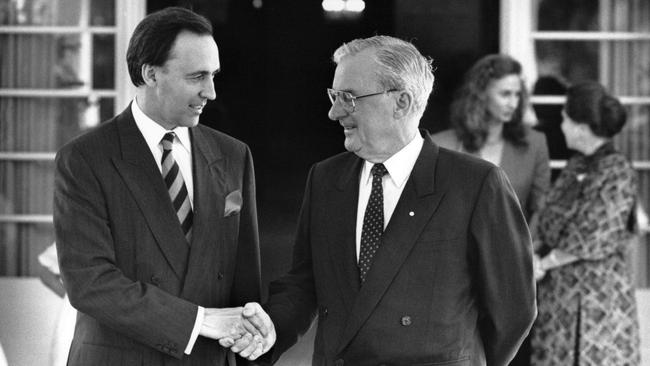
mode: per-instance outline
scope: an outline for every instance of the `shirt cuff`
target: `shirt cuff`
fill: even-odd
[[[190,355],[197,338],[198,338],[204,318],[205,309],[199,305],[196,318],[194,326],[188,343],[186,348],[184,352],[185,354]]]

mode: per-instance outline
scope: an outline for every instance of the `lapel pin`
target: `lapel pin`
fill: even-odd
[[[409,214],[409,216],[413,217],[414,216],[414,212],[412,211],[410,211]]]

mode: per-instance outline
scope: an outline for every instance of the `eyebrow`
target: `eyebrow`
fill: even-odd
[[[355,93],[352,89],[346,88],[348,89],[338,89],[332,88],[333,90],[341,92],[347,92],[353,95],[354,97]]]
[[[220,68],[212,72],[206,71],[201,71],[191,72],[187,74],[187,76],[206,75],[210,75],[214,76],[220,73],[221,69]]]

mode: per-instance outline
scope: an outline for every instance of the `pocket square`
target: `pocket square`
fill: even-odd
[[[241,209],[243,199],[240,190],[235,190],[227,195],[225,199],[224,217],[226,217],[239,213]]]

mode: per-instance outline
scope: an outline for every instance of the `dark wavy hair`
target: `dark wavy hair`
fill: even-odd
[[[212,35],[213,30],[210,21],[204,17],[195,13],[191,10],[179,7],[169,7],[148,15],[137,25],[130,40],[127,51],[127,61],[128,69],[131,80],[136,87],[145,84],[141,74],[143,65],[161,66],[168,60],[171,49],[179,33],[187,31],[200,35]]]
[[[611,138],[622,130],[627,120],[627,114],[625,109],[618,99],[608,93],[602,85],[596,82],[591,81],[576,84],[569,87],[565,104],[565,113],[573,120],[578,123],[587,124],[596,136],[607,138]]]
[[[464,147],[468,152],[474,152],[480,149],[485,143],[488,133],[488,123],[491,118],[488,108],[488,102],[487,89],[491,81],[500,79],[510,75],[522,76],[522,68],[520,63],[511,57],[503,54],[492,54],[479,59],[466,74],[463,84],[457,93],[451,107],[451,123]],[[527,146],[528,142],[526,136],[527,130],[523,122],[523,118],[528,99],[528,94],[523,80],[521,80],[521,96],[517,107],[510,121],[503,126],[503,138],[517,146]]]

